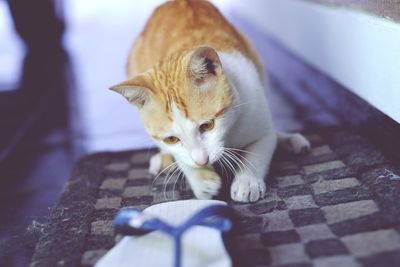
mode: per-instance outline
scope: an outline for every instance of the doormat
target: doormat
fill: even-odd
[[[386,159],[381,152],[364,138],[349,130],[328,128],[311,132],[305,134],[312,143],[312,150],[308,155],[294,156],[279,152],[274,156],[270,174],[267,178],[268,191],[264,199],[252,204],[241,204],[227,201],[237,214],[235,230],[232,235],[233,260],[236,266],[372,266],[398,266],[400,259],[400,185],[399,168]],[[157,151],[153,149],[115,153],[102,153],[88,156],[77,162],[71,177],[42,234],[31,262],[31,266],[91,266],[117,242],[120,237],[115,235],[112,228],[112,218],[121,207],[134,207],[143,209],[150,205],[171,200],[194,198],[183,178],[173,174],[159,176],[157,180],[147,172],[149,158]],[[221,199],[227,200],[227,193]]]

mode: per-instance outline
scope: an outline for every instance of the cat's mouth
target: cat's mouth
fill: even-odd
[[[201,167],[199,168],[209,166],[210,161],[209,160],[207,157],[207,161],[203,162],[197,162],[195,161],[196,168],[197,167]]]

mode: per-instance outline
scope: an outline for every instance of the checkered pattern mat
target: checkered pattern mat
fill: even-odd
[[[268,180],[269,189],[265,199],[253,204],[240,204],[227,201],[237,214],[236,227],[232,235],[233,259],[237,266],[315,266],[319,267],[342,266],[400,266],[400,181],[396,167],[385,159],[380,152],[363,138],[349,131],[326,129],[307,135],[313,146],[311,153],[300,158],[279,153],[275,156]],[[96,154],[83,159],[79,162],[37,246],[31,266],[91,266],[118,241],[118,237],[113,232],[111,221],[117,210],[123,207],[135,207],[141,209],[153,204],[175,199],[192,199],[192,194],[182,179],[174,183],[179,177],[172,175],[170,182],[165,188],[165,175],[153,182],[154,178],[147,173],[148,160],[154,151],[129,152]]]

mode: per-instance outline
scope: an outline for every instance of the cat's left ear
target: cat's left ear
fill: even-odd
[[[188,77],[191,82],[196,86],[202,87],[210,83],[210,82],[217,81],[218,76],[222,73],[222,67],[221,62],[217,53],[214,49],[208,46],[201,46],[195,50],[191,57],[189,61],[188,68]]]
[[[133,78],[111,87],[110,89],[120,94],[126,98],[130,103],[135,104],[138,108],[143,107],[145,103],[149,100],[151,89],[145,78],[143,74],[138,75]]]

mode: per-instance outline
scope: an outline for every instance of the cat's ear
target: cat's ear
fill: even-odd
[[[217,53],[214,49],[208,46],[201,46],[195,50],[191,57],[189,61],[188,68],[188,77],[191,82],[195,85],[201,87],[210,83],[217,80],[218,76],[222,73],[222,69],[221,62]]]
[[[129,102],[134,104],[139,107],[141,107],[149,100],[151,90],[146,81],[145,76],[141,74],[133,78],[111,87],[110,89],[120,94],[126,98]]]

